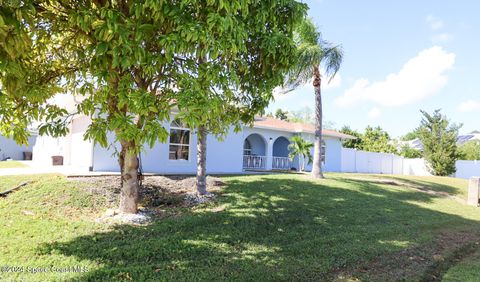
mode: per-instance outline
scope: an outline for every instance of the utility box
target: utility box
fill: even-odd
[[[468,197],[467,204],[473,206],[478,206],[479,204],[480,190],[480,177],[471,177],[469,181],[468,193]]]

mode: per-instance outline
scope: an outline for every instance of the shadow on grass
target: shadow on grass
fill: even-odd
[[[422,208],[406,201],[431,202],[435,196],[417,192],[389,190],[363,181],[350,180],[313,182],[306,178],[287,176],[253,176],[231,179],[218,202],[211,206],[223,206],[224,210],[204,208],[180,217],[167,219],[143,227],[119,226],[108,232],[79,237],[72,241],[45,245],[37,251],[44,256],[52,252],[97,262],[100,267],[82,275],[79,280],[227,280],[316,280],[329,279],[332,272],[378,256],[387,252],[394,252],[431,239],[437,231],[448,227],[452,229],[466,229],[479,223],[453,215]]]

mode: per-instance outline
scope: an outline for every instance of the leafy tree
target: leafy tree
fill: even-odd
[[[312,161],[311,148],[314,146],[313,143],[307,141],[302,138],[301,136],[296,135],[290,138],[290,143],[288,147],[289,151],[290,151],[289,156],[289,157],[293,162],[293,160],[297,155],[299,158],[299,164],[300,166],[299,170],[302,172],[305,168],[305,164],[306,160],[308,160],[308,164],[312,163]]]
[[[441,114],[440,110],[435,110],[432,115],[422,110],[421,112],[423,116],[419,130],[419,136],[424,148],[424,156],[433,175],[446,176],[450,175],[456,171],[455,163],[458,158],[457,146],[456,143],[460,126],[450,123],[446,116]]]
[[[309,124],[315,124],[315,119],[313,111],[310,107],[306,106],[298,110],[290,111],[289,114],[289,118],[288,116],[289,121],[302,123]]]
[[[283,110],[279,108],[280,109],[277,109],[274,116],[275,116],[275,118],[282,120],[288,120],[289,113],[287,112],[289,111],[283,111]]]
[[[313,161],[312,176],[316,178],[323,178],[321,163],[322,149],[322,121],[323,115],[321,91],[321,82],[322,76],[320,72],[320,66],[323,65],[325,69],[325,75],[329,80],[333,79],[339,69],[343,59],[343,52],[341,47],[332,44],[322,39],[321,34],[311,19],[305,19],[297,30],[297,37],[296,41],[298,45],[297,56],[297,64],[290,73],[288,83],[291,89],[301,84],[305,84],[313,78],[313,85],[315,93],[315,129],[314,156]]]
[[[458,147],[458,149],[459,159],[466,160],[480,160],[480,142],[478,141],[470,141]]]
[[[342,133],[350,135],[356,137],[356,139],[348,139],[343,141],[341,145],[345,148],[362,149],[362,134],[359,132],[350,128],[350,127],[346,125],[341,128],[339,132]]]
[[[419,150],[412,148],[406,144],[402,146],[401,147],[398,153],[402,156],[406,158],[422,158],[423,156],[422,152]]]
[[[294,1],[288,1],[280,5],[274,5],[274,1],[264,1],[254,5],[250,5],[249,18],[237,18],[237,23],[243,25],[242,29],[237,28],[237,32],[245,34],[233,34],[225,28],[215,29],[211,33],[207,28],[202,34],[206,41],[197,40],[196,50],[191,61],[197,61],[193,66],[185,65],[183,71],[188,77],[178,85],[180,95],[179,101],[180,116],[197,131],[197,191],[201,194],[206,194],[206,169],[207,133],[213,134],[220,139],[229,132],[232,124],[238,132],[241,123],[252,123],[255,115],[262,113],[272,98],[272,89],[281,84],[286,71],[292,65],[292,59],[289,55],[295,47],[292,40],[293,34],[293,27],[298,19],[302,18],[306,7]],[[191,15],[196,18],[194,23],[209,26],[211,13],[207,3],[204,10],[193,9]],[[233,49],[220,49],[224,47],[230,48],[230,42],[237,42]],[[265,50],[270,43],[278,47]],[[215,44],[210,43],[211,38],[217,38]],[[264,64],[268,64],[273,68],[266,68]],[[221,54],[222,50],[228,54]],[[264,11],[269,11],[267,16]],[[259,24],[264,28],[258,28]]]
[[[378,126],[374,128],[370,126],[367,126],[364,133],[362,137],[361,145],[361,149],[367,151],[371,152],[392,153],[396,153],[397,151],[395,147],[390,142],[390,138],[388,133],[383,130]]]
[[[416,129],[414,130],[410,132],[409,132],[400,138],[403,141],[409,141],[414,140],[418,138],[419,138],[419,134],[418,129]]]
[[[103,146],[108,146],[107,132],[114,132],[115,142],[120,144],[119,163],[122,173],[120,212],[133,213],[137,211],[138,193],[138,154],[146,144],[152,146],[158,141],[165,142],[169,135],[162,123],[170,118],[171,109],[176,106],[185,122],[194,129],[205,124],[209,117],[225,108],[225,101],[238,100],[245,110],[236,117],[252,121],[253,114],[263,109],[272,98],[271,89],[282,82],[284,67],[290,65],[294,45],[291,37],[296,19],[303,17],[306,6],[295,1],[241,1],[125,1],[28,1],[8,2],[0,7],[0,60],[0,99],[1,131],[19,142],[26,142],[26,126],[33,121],[41,121],[40,134],[59,136],[66,134],[69,117],[79,113],[93,118],[85,137]],[[79,103],[76,112],[70,113],[46,102],[59,92],[78,96]],[[188,88],[192,84],[203,90],[196,95]],[[220,92],[215,99],[206,99],[206,93]],[[199,83],[201,76],[208,79],[208,85]],[[205,64],[199,63],[200,58],[208,60]],[[227,90],[220,86],[230,85]]]

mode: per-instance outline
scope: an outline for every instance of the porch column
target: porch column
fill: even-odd
[[[273,160],[273,144],[274,140],[272,138],[268,138],[270,139],[267,139],[267,143],[266,160],[266,165],[265,169],[268,170],[272,170]]]

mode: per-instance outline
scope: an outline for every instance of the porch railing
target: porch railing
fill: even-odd
[[[243,168],[246,169],[266,169],[266,156],[260,156],[248,155],[244,155],[243,158]]]
[[[287,157],[273,157],[272,164],[272,169],[285,170],[290,170],[291,168],[291,162],[289,158]]]

